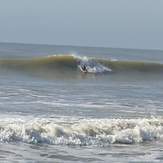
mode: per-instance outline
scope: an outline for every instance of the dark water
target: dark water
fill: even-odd
[[[163,51],[149,50],[114,49],[108,48],[69,47],[63,46],[37,45],[13,44],[8,44],[0,43],[0,140],[1,144],[0,157],[1,161],[10,162],[35,162],[39,161],[48,162],[124,162],[161,161],[163,146],[162,140],[163,134],[163,103],[162,99],[163,95]],[[79,66],[83,64],[87,66],[88,73],[81,72]]]

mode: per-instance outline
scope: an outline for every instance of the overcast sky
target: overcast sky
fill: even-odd
[[[163,0],[0,0],[0,42],[38,43],[45,44],[70,45],[91,46],[117,47],[126,48],[160,49],[163,49]]]

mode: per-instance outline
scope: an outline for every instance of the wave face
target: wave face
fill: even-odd
[[[115,73],[126,72],[130,72],[151,73],[163,73],[163,64],[155,63],[144,62],[128,61],[118,61],[103,59],[97,59],[91,58],[93,59],[88,59],[87,57],[83,57],[71,55],[51,55],[53,56],[44,57],[29,59],[8,59],[0,60],[0,68],[3,69],[21,71],[29,71],[38,73],[41,72],[52,72],[53,74],[68,73],[66,74],[72,73],[76,73],[78,74],[82,72],[80,70],[83,65],[85,65],[88,73],[95,73],[93,74],[100,73],[104,73],[109,72]]]
[[[142,143],[146,141],[152,141],[162,139],[163,135],[163,118],[139,119],[85,119],[77,121],[66,121],[68,122],[57,120],[39,118],[35,118],[30,120],[18,118],[2,118],[0,121],[0,142],[22,142],[35,144],[40,143],[45,144],[66,145],[95,146],[107,146],[114,143],[129,144]]]

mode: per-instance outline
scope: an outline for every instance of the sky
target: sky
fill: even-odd
[[[43,44],[66,45],[89,46],[108,47],[146,49],[163,49],[163,0],[0,0],[0,42],[34,43]]]

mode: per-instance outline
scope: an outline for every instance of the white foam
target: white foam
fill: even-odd
[[[79,63],[78,62],[78,66],[80,69],[84,66],[86,67],[87,71],[87,72],[92,73],[96,73],[111,72],[112,70],[110,68],[106,67],[99,63],[93,60],[88,58],[89,57],[83,56],[84,57],[73,55],[73,57],[77,59]]]
[[[162,139],[163,135],[163,118],[139,119],[85,119],[77,121],[69,120],[64,120],[41,118],[33,118],[29,119],[23,118],[4,118],[6,117],[0,119],[0,142],[8,142],[19,141],[29,143],[41,143],[69,145],[84,145],[88,146],[89,145],[106,146],[113,143],[122,143],[126,144],[141,143],[145,141],[152,141]]]

